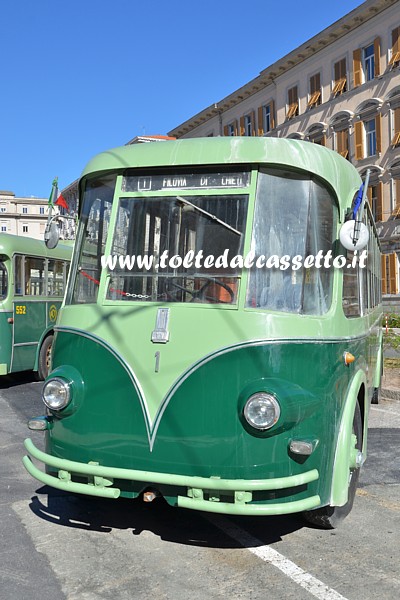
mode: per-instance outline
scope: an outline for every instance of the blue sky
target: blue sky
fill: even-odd
[[[45,197],[49,195],[52,179],[58,174],[60,189],[76,179],[89,159],[99,152],[125,143],[136,135],[164,134],[209,105],[218,101],[257,75],[262,70],[358,6],[360,1],[274,0],[250,0],[246,2],[228,0],[193,2],[181,0],[67,0],[4,0],[0,9],[2,27],[0,61],[1,92],[0,97],[0,190],[12,190],[16,195]]]

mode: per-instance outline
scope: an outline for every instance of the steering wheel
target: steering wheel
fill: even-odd
[[[215,278],[207,278],[208,280],[197,290],[186,288],[171,280],[169,280],[167,286],[169,283],[172,287],[177,288],[176,291],[172,291],[166,288],[166,293],[169,298],[176,301],[177,299],[178,290],[183,292],[188,293],[192,296],[191,302],[195,302],[197,300],[204,300],[215,301],[217,300],[221,303],[233,303],[235,294],[231,287],[220,280]],[[205,294],[206,290],[210,285],[215,283],[227,291],[231,299],[227,302],[223,301],[219,301],[215,296],[208,296]]]

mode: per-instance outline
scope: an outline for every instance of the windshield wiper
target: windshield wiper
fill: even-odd
[[[242,232],[239,231],[225,222],[220,219],[216,216],[201,208],[192,203],[186,199],[182,197],[178,196],[175,197],[181,202],[189,206],[202,213],[208,217],[222,225],[236,234],[240,236],[242,236]]]

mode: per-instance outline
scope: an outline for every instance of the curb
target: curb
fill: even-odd
[[[386,388],[382,388],[380,392],[380,397],[383,399],[400,400],[400,391],[393,389]]]

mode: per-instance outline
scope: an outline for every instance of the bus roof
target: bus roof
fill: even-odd
[[[325,180],[342,197],[346,197],[350,190],[360,187],[361,180],[354,166],[336,152],[309,142],[284,138],[233,137],[200,138],[184,139],[160,143],[138,144],[119,147],[100,153],[88,162],[81,176],[112,170],[122,171],[128,168],[139,168],[177,166],[200,166],[224,164],[230,165],[249,164],[276,165],[308,171]]]
[[[53,250],[49,250],[45,245],[44,241],[32,238],[5,233],[0,233],[0,254],[9,257],[16,253],[42,257],[62,259],[70,259],[72,254],[73,246],[73,242],[70,243],[60,244]]]

